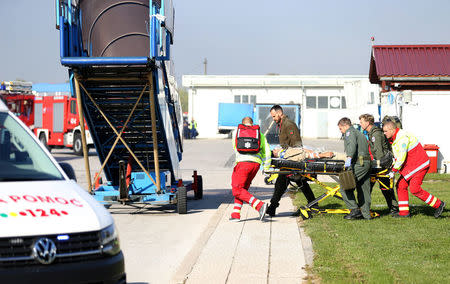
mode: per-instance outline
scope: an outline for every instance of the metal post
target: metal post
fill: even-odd
[[[75,74],[74,78],[75,88],[77,100],[77,105],[80,122],[81,135],[82,141],[83,154],[85,163],[86,175],[88,183],[89,194],[90,192],[92,195],[92,188],[90,170],[88,151],[85,133],[85,123],[83,111],[82,106],[81,96],[78,78],[78,75]]]
[[[148,73],[148,77],[150,88],[149,87],[150,105],[150,110],[152,127],[153,149],[154,161],[156,180],[157,193],[160,193],[161,188],[160,175],[159,161],[158,150],[157,131],[156,128],[156,111],[155,106],[156,106],[154,90],[153,78],[152,73]]]
[[[203,62],[204,66],[204,75],[207,75],[207,62],[208,64],[207,59],[206,57]]]

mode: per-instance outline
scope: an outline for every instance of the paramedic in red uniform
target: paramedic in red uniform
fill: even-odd
[[[264,170],[268,170],[270,168],[271,160],[271,153],[270,148],[264,135],[258,129],[260,145],[260,149],[258,153],[251,154],[253,153],[244,154],[238,151],[236,144],[236,132],[232,140],[236,159],[236,164],[233,170],[232,177],[232,193],[235,198],[234,205],[230,220],[233,221],[240,221],[240,214],[243,203],[246,202],[257,211],[258,211],[260,220],[263,220],[265,214],[267,209],[267,204],[258,199],[248,192],[248,190],[252,181],[259,169],[262,163]],[[253,126],[253,120],[249,116],[242,119],[242,124],[246,126]]]
[[[430,165],[429,158],[418,139],[413,135],[403,130],[398,128],[394,122],[388,120],[383,127],[383,132],[388,139],[392,146],[395,162],[390,175],[392,176],[396,171],[401,175],[397,183],[397,190],[399,209],[399,213],[392,217],[410,217],[409,205],[408,186],[410,189],[411,193],[435,209],[434,217],[437,218],[441,215],[445,206],[445,202],[440,200],[435,196],[422,189],[421,185]]]

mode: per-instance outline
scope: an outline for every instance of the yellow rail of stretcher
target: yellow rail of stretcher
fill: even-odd
[[[311,172],[304,172],[294,168],[286,168],[282,167],[277,171],[271,171],[265,172],[271,175],[265,179],[266,183],[273,182],[277,178],[279,174],[297,174],[317,184],[326,190],[326,192],[317,198],[306,205],[299,208],[300,214],[304,220],[312,218],[314,214],[346,214],[350,213],[350,209],[325,209],[314,207],[313,206],[318,204],[329,197],[333,196],[338,199],[342,200],[342,196],[340,192],[340,185],[338,184],[333,187],[329,186],[315,178],[314,175],[320,174],[325,175],[338,175],[338,173],[322,172],[313,173]],[[379,179],[389,177],[387,168],[379,172],[371,174],[371,182],[377,182],[385,188],[392,189],[394,180],[390,178],[390,182],[389,186],[386,185]],[[372,218],[378,217],[380,215],[378,213],[371,211]]]

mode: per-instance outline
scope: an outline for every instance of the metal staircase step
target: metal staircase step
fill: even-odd
[[[147,87],[135,109],[125,129],[123,127],[148,81],[151,70],[145,66],[123,67],[113,67],[103,66],[92,68],[85,68],[81,70],[79,80],[85,89],[118,132],[123,130],[122,137],[141,164],[149,171],[154,170],[154,155],[153,134],[150,107],[150,94],[149,87]],[[116,134],[86,94],[82,91],[83,106],[87,123],[92,135],[101,163],[105,160],[117,137]],[[157,107],[156,116],[156,131],[158,148],[159,169],[172,171],[171,160],[161,115]],[[112,179],[113,184],[117,184],[119,161],[123,160],[127,161],[130,156],[129,151],[122,142],[118,141],[104,169],[108,179]],[[132,167],[138,171],[139,167],[135,161]]]

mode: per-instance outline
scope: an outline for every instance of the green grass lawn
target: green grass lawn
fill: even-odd
[[[423,184],[423,188],[448,203],[440,219],[433,218],[434,210],[416,197],[410,194],[410,210],[412,217],[399,219],[391,217],[388,212],[385,200],[376,184],[372,193],[372,210],[378,212],[381,216],[370,221],[362,220],[343,220],[343,214],[326,214],[316,215],[311,219],[303,221],[301,225],[312,239],[315,256],[311,272],[324,283],[450,283],[450,174],[428,174]],[[323,208],[345,208],[343,201],[330,197],[319,204]],[[302,192],[295,193],[294,205],[305,205],[306,201]],[[317,197],[326,191],[316,185],[311,185]]]

